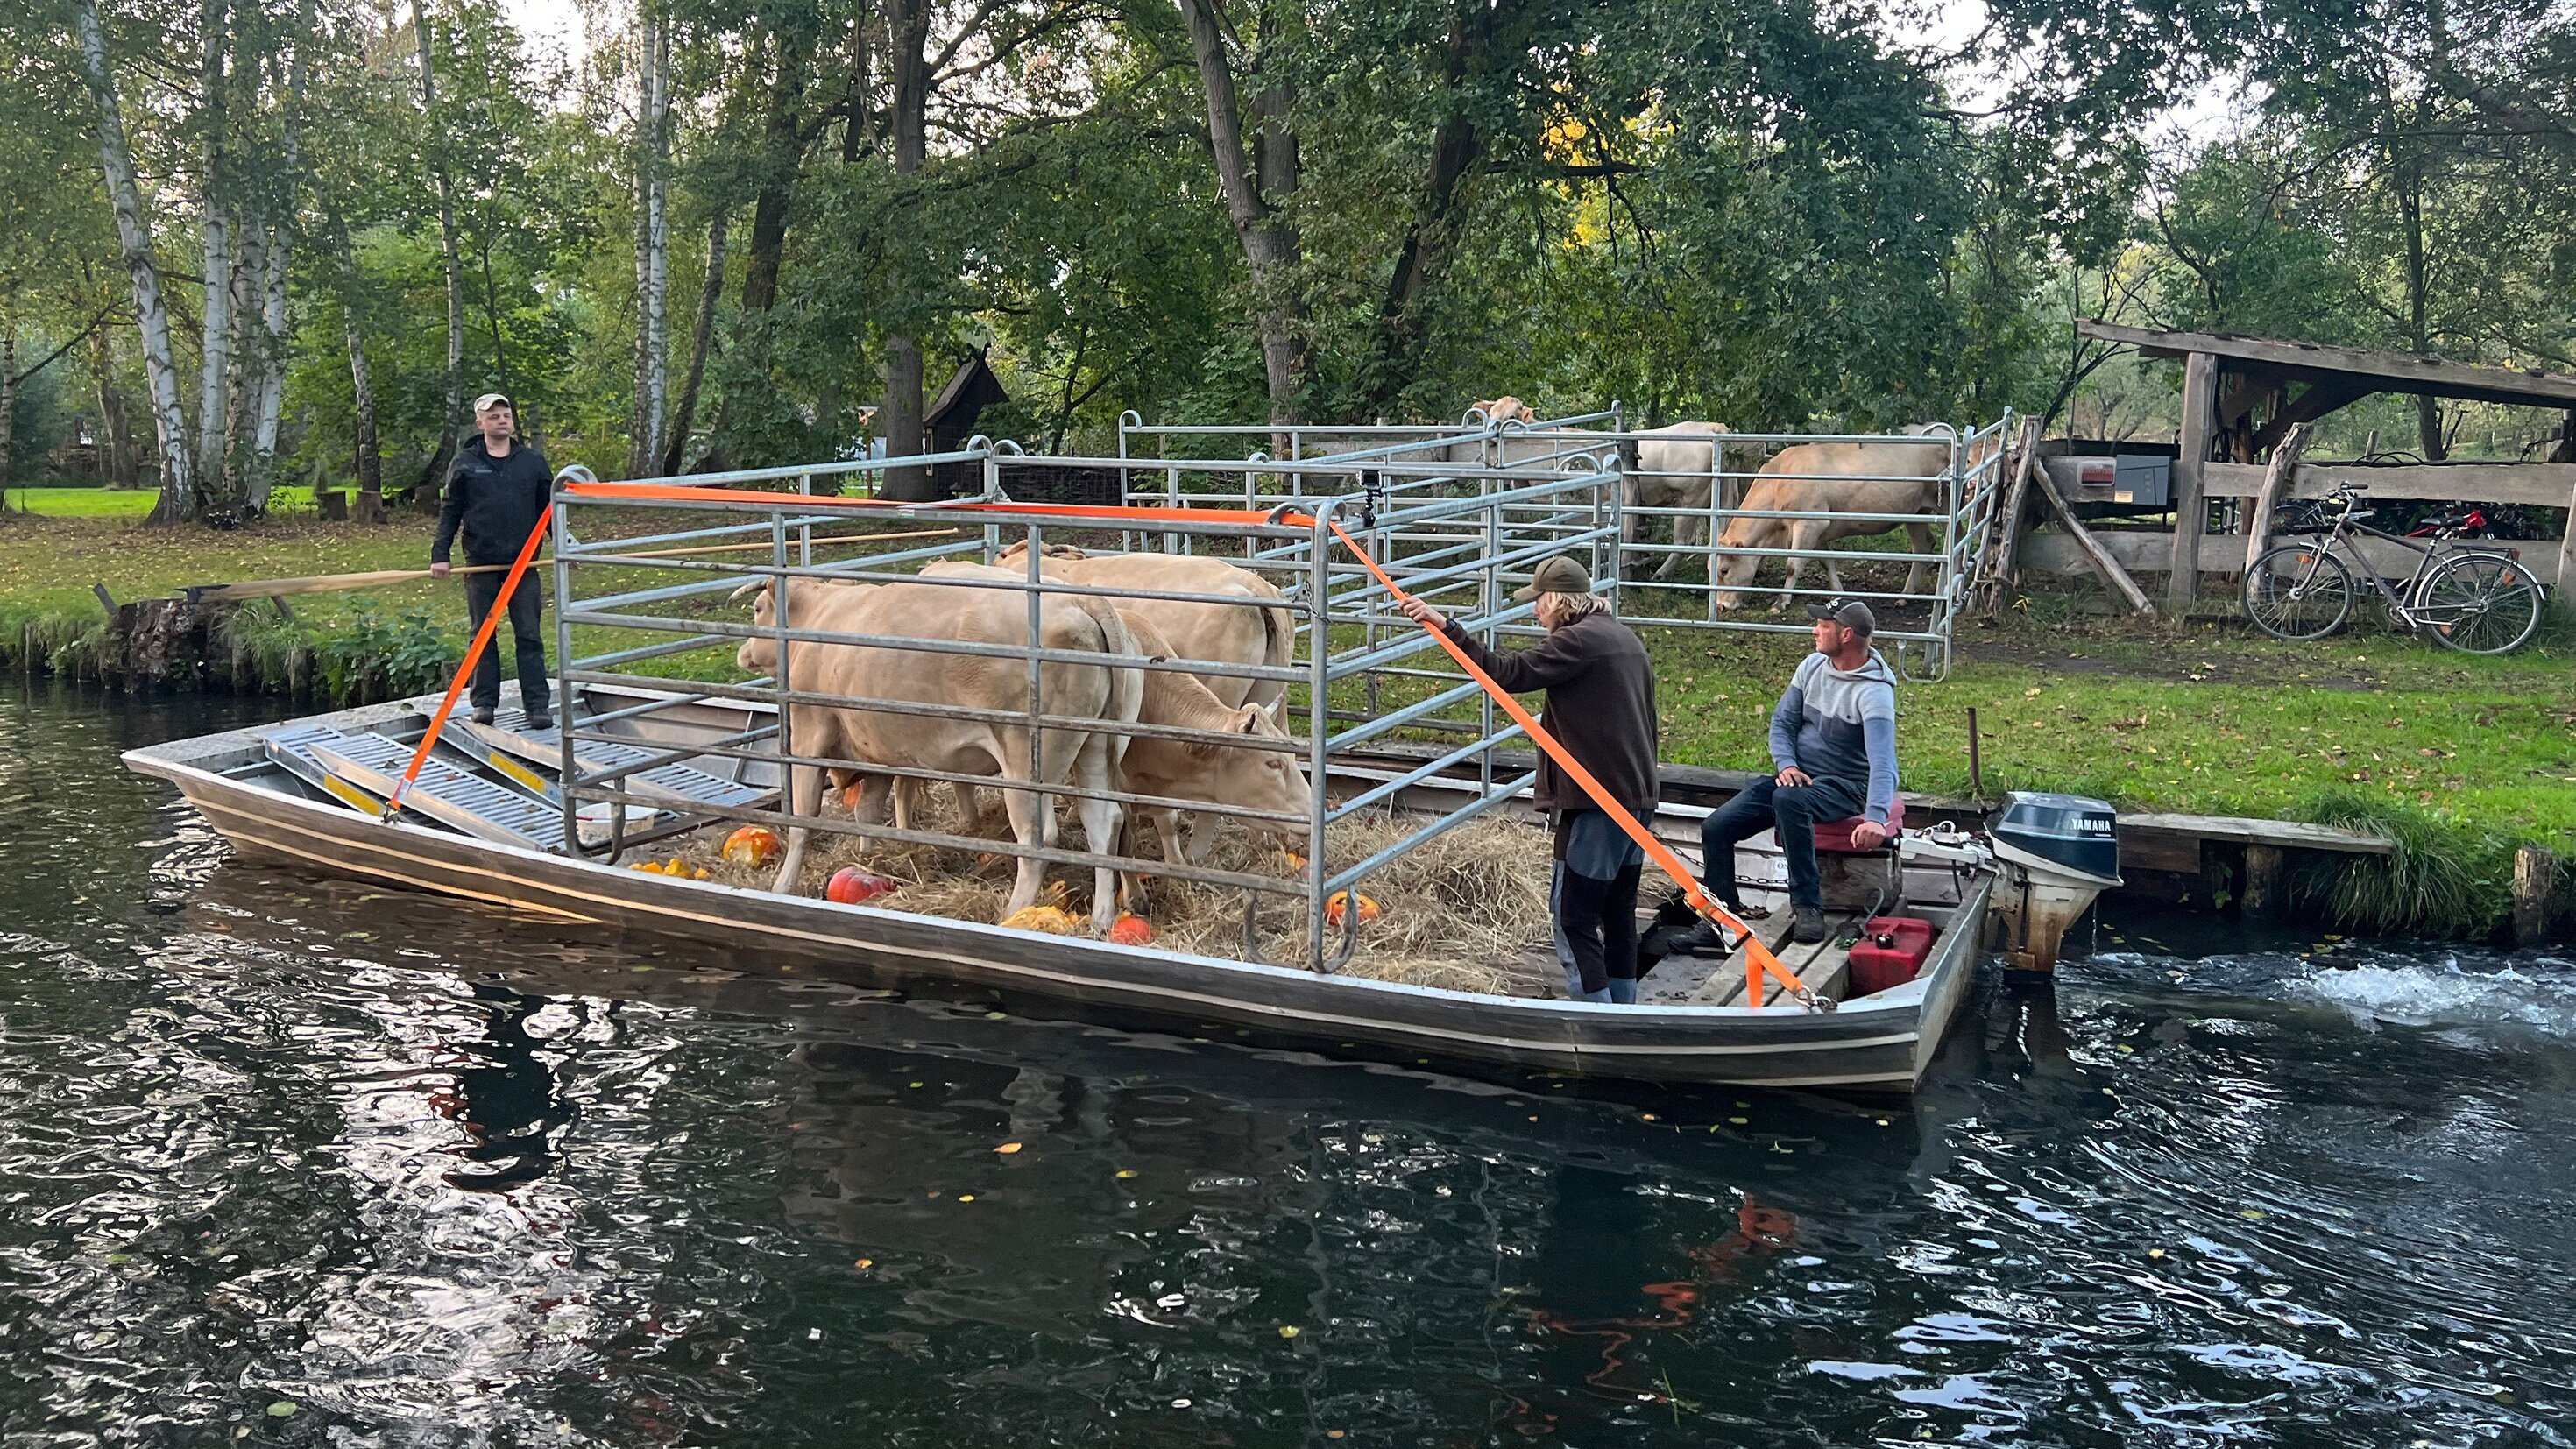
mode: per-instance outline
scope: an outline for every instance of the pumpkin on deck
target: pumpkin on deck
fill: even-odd
[[[727,864],[755,868],[769,864],[777,858],[782,849],[779,837],[766,826],[743,826],[728,836],[722,848],[722,856]]]
[[[1327,900],[1326,915],[1328,924],[1335,927],[1341,926],[1345,918],[1349,896],[1349,892],[1336,892]],[[1381,907],[1373,898],[1362,894],[1357,896],[1358,923],[1364,924],[1376,921],[1381,916]]]
[[[898,883],[890,878],[870,872],[856,866],[848,866],[836,871],[827,882],[825,897],[834,903],[859,904],[896,889]]]
[[[1034,931],[1062,935],[1082,935],[1087,925],[1087,918],[1076,915],[1060,906],[1051,904],[1040,904],[1026,907],[1006,918],[1000,924],[1006,928]]]

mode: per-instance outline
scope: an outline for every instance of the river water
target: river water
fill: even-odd
[[[2544,955],[2217,935],[2216,923],[2114,922],[2047,996],[1988,987],[1911,1103],[1473,1078],[1411,1063],[1354,1063],[1219,1033],[1142,1032],[1043,1020],[980,999],[846,989],[663,941],[565,931],[235,860],[165,789],[117,767],[122,747],[251,721],[274,704],[118,699],[39,687],[0,708],[0,1444],[618,1445],[2037,1444],[2560,1445],[2576,1423],[2576,964]]]

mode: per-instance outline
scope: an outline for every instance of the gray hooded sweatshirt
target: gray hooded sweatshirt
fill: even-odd
[[[1874,648],[1855,670],[1837,670],[1826,654],[1810,654],[1799,666],[1772,716],[1769,735],[1771,755],[1780,768],[1796,767],[1816,778],[1845,780],[1864,793],[1866,819],[1886,825],[1898,784],[1895,743],[1895,676]]]

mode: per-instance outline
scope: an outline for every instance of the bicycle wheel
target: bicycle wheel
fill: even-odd
[[[2545,598],[2528,570],[2513,558],[2494,553],[2464,552],[2443,560],[2427,577],[2411,610],[2415,622],[2446,647],[2475,654],[2499,654],[2519,648],[2538,631],[2545,609]]]
[[[2244,576],[2243,599],[2248,616],[2261,630],[2278,638],[2295,641],[2321,638],[2337,630],[2350,614],[2354,582],[2344,563],[2319,545],[2291,544],[2277,547],[2260,556]]]

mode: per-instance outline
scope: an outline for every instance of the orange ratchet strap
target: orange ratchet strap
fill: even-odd
[[[383,807],[381,819],[391,821],[398,815],[404,798],[422,770],[485,648],[489,647],[496,628],[548,532],[551,503],[543,511],[501,585],[498,594],[469,645],[449,687],[402,776]]]

